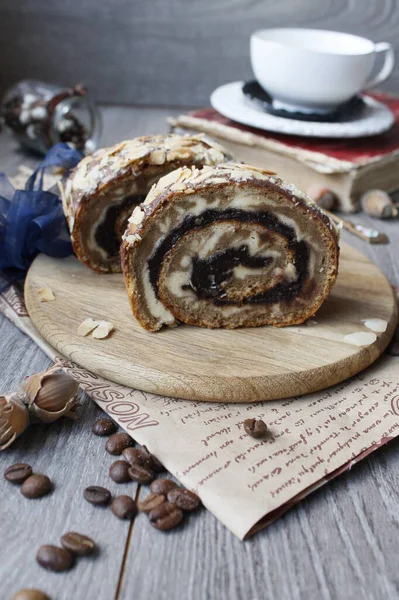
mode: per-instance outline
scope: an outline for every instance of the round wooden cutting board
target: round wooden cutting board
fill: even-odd
[[[38,256],[28,272],[25,288],[25,299],[29,314],[38,331],[57,351],[92,372],[112,381],[137,389],[162,395],[195,400],[208,400],[224,402],[244,402],[277,399],[300,395],[328,387],[357,373],[375,361],[388,344],[396,324],[397,315],[396,300],[388,281],[377,267],[356,250],[343,243],[341,250],[340,272],[332,293],[312,320],[304,325],[285,328],[264,327],[232,330],[208,330],[184,325],[154,333],[143,331],[131,314],[121,275],[102,275],[92,272],[75,258],[53,259],[43,255]],[[345,335],[360,331],[369,331],[361,320],[382,318],[388,322],[387,331],[377,334],[377,340],[369,346],[359,347],[345,340]],[[80,323],[89,316],[112,322],[115,329],[109,338],[103,340],[79,336],[77,330]],[[40,303],[37,289],[49,286],[57,299]]]

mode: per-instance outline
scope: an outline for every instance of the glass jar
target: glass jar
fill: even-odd
[[[86,88],[80,84],[72,88],[64,88],[34,80],[23,80],[7,91],[1,103],[0,112],[2,121],[20,142],[24,146],[44,154],[55,144],[62,142],[67,142],[75,148],[85,153],[91,153],[96,147],[101,134],[101,123],[100,114],[95,104],[88,98]]]

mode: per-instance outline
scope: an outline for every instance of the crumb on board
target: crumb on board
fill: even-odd
[[[44,287],[37,290],[38,297],[40,301],[41,302],[55,301],[55,296],[52,290],[48,287]]]

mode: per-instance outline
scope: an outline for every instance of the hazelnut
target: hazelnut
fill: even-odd
[[[397,216],[398,212],[388,193],[382,190],[374,189],[366,192],[362,195],[360,201],[363,211],[369,216],[383,219],[395,217]]]

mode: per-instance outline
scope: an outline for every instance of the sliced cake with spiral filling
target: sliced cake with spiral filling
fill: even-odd
[[[82,160],[74,170],[64,186],[60,186],[64,211],[67,218],[74,250],[78,258],[89,267],[100,272],[121,272],[119,250],[122,236],[127,226],[127,220],[136,206],[143,202],[152,185],[168,173],[184,165],[193,165],[197,168],[207,165],[222,163],[231,158],[220,145],[208,139],[204,135],[188,136],[170,134],[135,138],[98,151]]]
[[[284,326],[302,323],[316,312],[329,293],[337,275],[339,250],[337,229],[325,213],[305,195],[273,174],[247,165],[228,164],[202,168],[181,168],[162,178],[152,189],[143,203],[133,211],[121,248],[121,257],[126,286],[133,314],[145,329],[156,331],[165,325],[174,326],[180,322],[209,328],[269,325]]]

